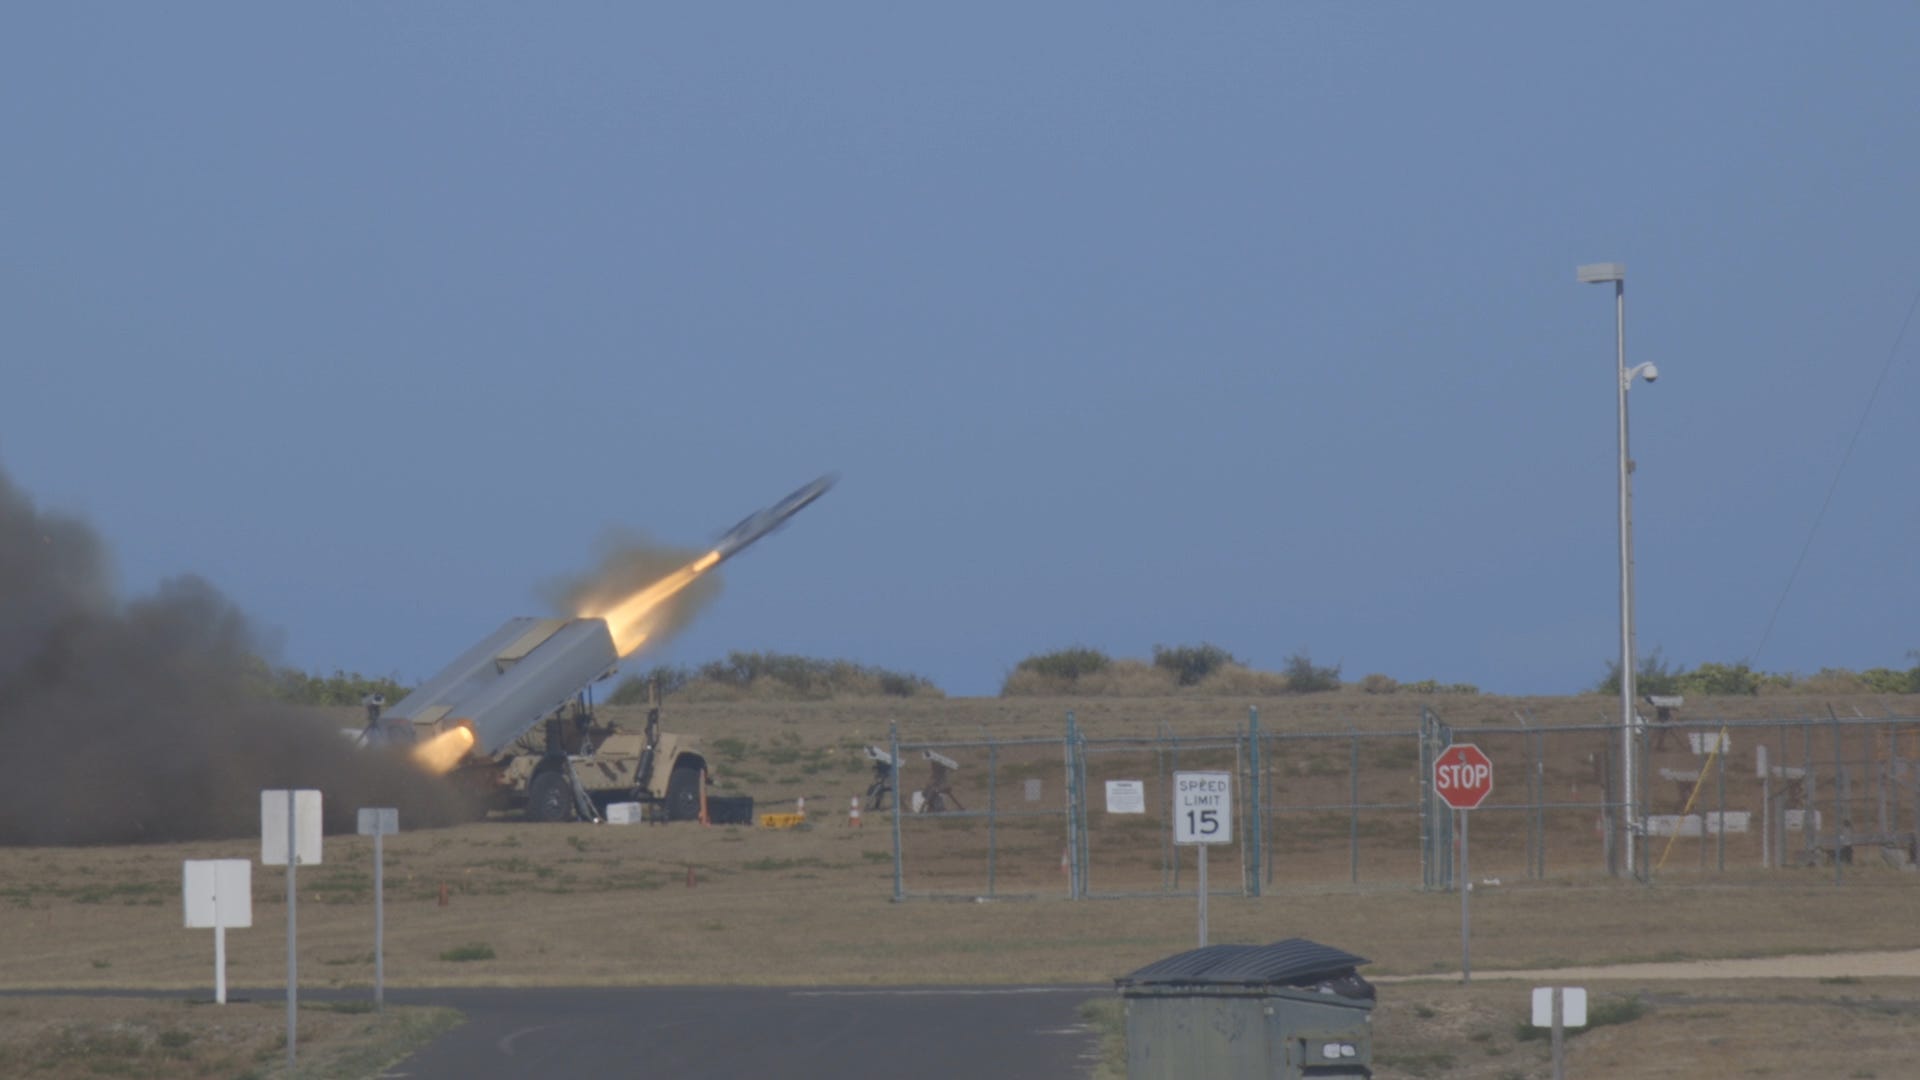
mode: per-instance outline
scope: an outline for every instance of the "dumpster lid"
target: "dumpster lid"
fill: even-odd
[[[1307,985],[1347,973],[1371,961],[1339,949],[1295,936],[1266,945],[1214,945],[1194,949],[1160,960],[1115,980],[1117,987],[1179,984],[1252,985]]]

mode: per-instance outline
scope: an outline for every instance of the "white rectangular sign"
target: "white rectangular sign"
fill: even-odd
[[[1173,805],[1175,829],[1174,837],[1176,844],[1227,844],[1232,842],[1231,774],[1226,772],[1176,772]]]
[[[397,808],[359,808],[357,834],[366,836],[381,835],[394,835],[399,831]],[[281,827],[284,829],[284,818]]]
[[[1142,814],[1146,813],[1144,781],[1132,780],[1111,780],[1106,782],[1107,811],[1111,813]]]
[[[183,897],[186,928],[251,928],[251,861],[243,859],[221,860],[183,860]]]
[[[1568,987],[1562,989],[1562,1026],[1572,1028],[1586,1027],[1588,1021],[1587,1012],[1587,992],[1584,988]],[[1532,990],[1532,1025],[1538,1027],[1551,1027],[1553,1023],[1551,1001],[1553,988],[1539,987]]]
[[[296,865],[319,865],[322,861],[322,799],[319,790],[297,790],[294,795]],[[287,864],[288,830],[287,815],[288,803],[286,790],[262,790],[261,795],[262,846],[261,864],[269,866],[283,866]]]

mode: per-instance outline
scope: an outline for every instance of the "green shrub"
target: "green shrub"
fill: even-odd
[[[662,696],[673,694],[685,688],[694,674],[688,667],[678,665],[660,664],[642,673],[628,675],[621,679],[607,699],[608,704],[624,706],[633,705],[644,705],[648,703],[648,684],[657,680]]]
[[[1307,652],[1303,650],[1288,657],[1284,669],[1289,691],[1300,693],[1328,691],[1340,689],[1340,668],[1338,664],[1328,667],[1316,666]]]
[[[1753,695],[1758,693],[1766,677],[1754,672],[1746,661],[1730,665],[1713,663],[1702,664],[1680,679],[1681,691],[1707,695]]]
[[[1903,694],[1920,693],[1920,666],[1904,671],[1882,667],[1870,668],[1859,675],[1871,692],[1885,694]]]
[[[1393,677],[1379,673],[1373,673],[1363,677],[1359,684],[1363,692],[1371,694],[1391,694],[1400,689],[1400,684]]]
[[[895,696],[899,697],[942,696],[938,687],[927,677],[836,659],[822,659],[779,653],[734,651],[724,659],[701,664],[687,688],[714,687],[735,692],[784,698],[823,699],[839,696]]]
[[[439,959],[448,962],[468,962],[496,959],[495,949],[485,943],[470,943],[439,953]]]
[[[1204,642],[1197,646],[1180,646],[1170,647],[1156,644],[1153,648],[1153,665],[1174,675],[1178,686],[1193,686],[1223,666],[1241,664],[1232,654],[1217,646]]]
[[[1801,680],[1797,679],[1795,688],[1803,692],[1827,695],[1844,695],[1870,693],[1874,691],[1861,673],[1842,668],[1823,667],[1813,675]]]
[[[904,697],[912,697],[932,687],[931,681],[921,676],[891,671],[876,670],[874,674],[881,694],[885,696]]]
[[[1652,652],[1639,658],[1636,663],[1635,690],[1637,695],[1671,695],[1685,692],[1683,681],[1687,676],[1683,669],[1676,669],[1663,658],[1660,648],[1656,647]],[[1606,663],[1606,674],[1593,688],[1593,692],[1616,695],[1620,692],[1620,665],[1617,659]]]
[[[1100,650],[1077,646],[1029,656],[1016,664],[1016,671],[1031,672],[1037,675],[1071,681],[1104,671],[1111,665],[1111,658]]]
[[[1173,672],[1142,661],[1121,659],[1114,661],[1105,669],[1071,680],[1045,676],[1027,670],[1014,670],[1007,675],[1001,689],[1002,697],[1068,695],[1085,697],[1153,697],[1170,695],[1180,689]],[[1215,673],[1215,677],[1237,670],[1229,667]]]
[[[329,676],[308,673],[292,668],[282,668],[273,672],[267,688],[269,695],[276,700],[292,704],[310,706],[337,706],[360,705],[369,694],[381,694],[389,704],[398,702],[411,690],[392,676],[370,677],[357,672],[347,672],[337,669]]]
[[[1920,664],[1905,671],[1882,666],[1861,671],[1835,667],[1823,668],[1811,676],[1757,671],[1746,661],[1731,663],[1704,663],[1691,670],[1669,665],[1658,648],[1638,661],[1635,687],[1637,695],[1753,696],[1764,692],[1785,692],[1838,695],[1864,693],[1920,693]],[[1593,686],[1592,692],[1612,695],[1619,692],[1619,662],[1607,661],[1605,676]],[[1920,662],[1920,651],[1908,654]]]

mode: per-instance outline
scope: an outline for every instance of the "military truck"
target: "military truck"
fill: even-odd
[[[651,820],[752,820],[751,799],[709,797],[709,765],[691,738],[660,732],[657,689],[651,696],[645,728],[636,732],[599,720],[593,709],[593,686],[613,674],[619,659],[604,620],[515,618],[484,639],[388,711],[369,704],[368,742],[411,746],[417,761],[475,789],[489,808],[522,811],[534,821],[603,820],[609,804],[639,803]]]
[[[723,823],[752,820],[751,798],[711,796],[707,790],[712,776],[695,738],[661,732],[658,683],[650,683],[645,727],[637,732],[597,719],[587,695],[581,695],[558,714],[548,718],[540,731],[521,736],[502,756],[494,804],[506,808],[521,808],[529,821],[602,820],[609,804],[640,803],[649,820],[674,821],[708,820]]]

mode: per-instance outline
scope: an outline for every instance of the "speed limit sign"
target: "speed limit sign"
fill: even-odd
[[[1175,772],[1174,839],[1176,844],[1197,845],[1230,844],[1232,840],[1231,774],[1227,772]]]

